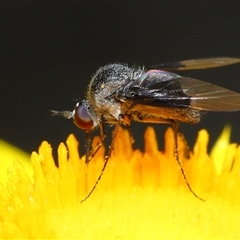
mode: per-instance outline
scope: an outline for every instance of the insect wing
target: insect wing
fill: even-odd
[[[213,84],[206,82],[190,78],[183,78],[179,81],[181,81],[181,85],[184,92],[190,97],[191,101],[190,108],[195,109],[206,111],[236,111],[240,110],[240,94],[235,92]]]
[[[240,58],[239,58],[219,57],[217,58],[208,58],[196,59],[179,61],[175,62],[167,63],[160,64],[149,67],[148,69],[160,69],[168,71],[172,71],[191,70],[196,70],[218,67],[220,67],[228,65],[235,64],[240,62]]]
[[[181,85],[181,76],[173,73],[159,70],[150,70],[144,74],[138,79],[130,83],[124,88],[123,95],[126,100],[145,105],[153,106],[170,107],[189,107],[190,101],[189,96],[185,94],[182,90]]]
[[[176,74],[169,72],[158,70],[150,70],[144,74],[138,79],[126,85],[121,97],[134,103],[151,106],[183,108],[187,108],[205,111],[235,111],[240,110],[240,94],[226,89],[210,83],[190,78],[180,76]]]

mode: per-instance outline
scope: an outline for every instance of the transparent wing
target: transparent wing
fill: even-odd
[[[210,83],[186,77],[182,77],[176,74],[159,70],[151,70],[143,74],[141,78],[126,85],[119,97],[132,102],[152,106],[180,108],[187,108],[205,111],[235,111],[240,110],[240,94]]]
[[[186,60],[175,62],[169,63],[165,63],[152,66],[148,67],[148,69],[160,69],[170,71],[174,71],[203,69],[218,67],[220,67],[228,65],[235,64],[240,62],[240,58],[220,57],[216,58],[206,58],[200,59]]]
[[[182,78],[181,83],[182,88],[185,93],[191,98],[191,108],[196,109],[210,111],[236,111],[240,110],[240,94],[210,83],[194,79],[188,78]]]

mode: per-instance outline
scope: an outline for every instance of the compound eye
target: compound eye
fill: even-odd
[[[75,109],[73,113],[73,115],[74,123],[81,129],[85,131],[88,131],[92,129],[93,127],[93,122],[87,111],[86,107],[82,104],[77,104]]]

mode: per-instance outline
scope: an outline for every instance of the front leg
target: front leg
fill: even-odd
[[[102,177],[108,162],[111,155],[114,149],[114,145],[118,130],[121,124],[125,124],[124,125],[129,123],[130,125],[130,121],[127,115],[124,115],[120,114],[118,118],[118,121],[113,132],[113,135],[111,145],[109,146],[108,153],[104,158],[104,163],[101,172],[92,188],[85,198],[81,200],[80,204],[81,203],[82,203],[88,199],[91,195],[97,186]],[[100,148],[99,146],[98,150]],[[129,126],[128,124],[127,126]]]
[[[90,133],[87,133],[87,150],[85,164],[88,164],[94,157],[103,144],[105,137],[106,137],[104,129],[104,124],[103,126],[102,120],[99,126],[100,128],[100,140],[99,142],[93,149],[89,150],[90,148],[91,139],[90,138]]]

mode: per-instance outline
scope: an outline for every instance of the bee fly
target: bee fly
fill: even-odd
[[[101,178],[113,150],[115,138],[120,125],[129,126],[131,121],[135,121],[147,123],[165,123],[173,125],[175,146],[174,155],[187,186],[194,196],[203,201],[192,189],[187,179],[181,163],[179,159],[177,135],[178,135],[178,122],[193,123],[199,123],[202,111],[236,111],[240,110],[240,94],[210,83],[182,76],[168,71],[199,69],[203,69],[223,66],[240,62],[240,58],[213,58],[189,60],[165,64],[158,65],[148,68],[132,67],[122,64],[110,64],[99,68],[93,76],[89,84],[87,91],[86,98],[77,104],[72,112],[66,111],[50,111],[55,115],[60,115],[66,118],[73,118],[74,123],[81,129],[85,131],[87,136],[86,145],[86,164],[88,164],[102,145],[105,138],[104,127],[105,123],[112,124],[116,126],[113,132],[113,138],[107,154],[104,159],[104,163],[100,174],[91,190],[81,202],[85,201],[93,192]],[[90,151],[90,145],[91,141],[90,134],[95,127],[100,127],[100,141],[98,145]]]

